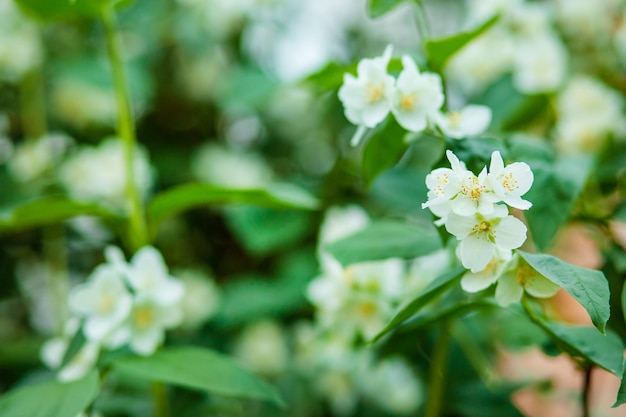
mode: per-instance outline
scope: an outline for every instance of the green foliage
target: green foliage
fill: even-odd
[[[374,337],[373,341],[377,340],[416,314],[431,301],[440,295],[453,285],[457,284],[466,269],[459,267],[437,278],[432,282],[415,298],[409,303],[398,311],[389,323]]]
[[[408,0],[368,0],[367,10],[368,14],[371,18],[377,18],[387,13],[395,8]]]
[[[626,403],[626,370],[625,368],[624,374],[620,377],[622,378],[622,382],[621,382],[615,403],[614,402],[613,407],[616,407],[625,403]]]
[[[295,186],[287,184],[274,184],[264,189],[236,189],[226,188],[209,184],[191,183],[170,189],[155,196],[148,206],[148,215],[152,225],[157,225],[167,218],[188,210],[204,206],[214,206],[228,204],[240,204],[282,209],[294,209],[313,210],[318,207],[318,201],[307,192]]]
[[[605,327],[610,315],[609,301],[610,297],[608,282],[602,272],[588,269],[573,265],[547,254],[532,254],[518,251],[521,257],[536,271],[551,281],[559,285],[569,292],[588,312],[594,324],[601,332],[605,332]]]
[[[441,248],[441,242],[438,233],[432,225],[414,224],[397,221],[386,220],[373,222],[365,228],[343,239],[332,243],[327,246],[328,251],[343,265],[360,262],[381,260],[391,258],[412,258],[430,253]]]
[[[496,23],[499,17],[494,16],[473,30],[458,33],[454,35],[444,38],[427,40],[424,45],[428,60],[429,67],[434,71],[441,72],[448,60],[474,39],[478,37]]]
[[[48,0],[44,1],[38,0],[15,0],[20,7],[29,15],[42,20],[52,20],[76,18],[87,18],[100,16],[100,0]]]
[[[83,215],[114,219],[121,219],[121,214],[109,208],[93,203],[79,202],[64,196],[50,196],[40,198],[17,206],[4,211],[0,217],[0,231],[10,232],[39,227],[60,222],[74,217]]]
[[[396,121],[394,117],[388,117],[385,123],[369,138],[364,146],[362,154],[362,177],[366,186],[369,187],[375,178],[384,171],[392,167],[397,163],[408,148],[408,144],[405,140],[406,132]]]
[[[113,369],[125,374],[152,381],[158,381],[221,395],[256,399],[268,401],[278,405],[283,404],[277,392],[265,383],[241,367],[230,358],[206,349],[194,347],[165,348],[149,357],[131,356],[117,359],[112,362]]]
[[[11,391],[0,398],[0,415],[15,417],[73,417],[84,411],[95,398],[99,391],[99,380],[97,371],[92,371],[82,379],[66,383],[52,381],[22,386]]]

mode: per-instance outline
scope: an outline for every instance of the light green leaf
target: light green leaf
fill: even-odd
[[[135,377],[177,385],[193,389],[204,390],[220,395],[242,397],[269,401],[277,405],[283,405],[282,400],[274,389],[243,368],[230,358],[207,349],[195,347],[177,347],[164,349],[148,357],[142,357],[134,356],[117,359],[112,362],[113,369]]]
[[[384,125],[373,134],[367,141],[363,148],[362,167],[361,167],[364,184],[369,187],[375,178],[381,173],[397,164],[409,146],[405,140],[406,131],[401,127],[393,117],[388,117]]]
[[[287,184],[274,184],[264,189],[231,189],[209,184],[195,183],[179,186],[156,195],[148,205],[148,215],[152,225],[157,225],[165,219],[191,209],[203,206],[214,206],[228,204],[240,204],[282,209],[296,209],[313,210],[318,207],[318,201],[306,191],[295,186]]]
[[[594,324],[602,333],[610,316],[610,308],[609,303],[610,295],[608,281],[602,272],[573,265],[553,256],[545,254],[534,254],[518,251],[521,257],[534,269],[539,273],[566,290],[587,310]]]
[[[441,71],[449,59],[453,56],[471,41],[479,36],[492,26],[498,20],[498,16],[494,16],[473,30],[459,33],[445,38],[429,40],[425,42],[425,49],[428,59],[430,69],[437,72]]]
[[[51,197],[46,197],[31,201],[3,211],[0,215],[0,232],[5,231],[14,231],[43,226],[49,224],[60,222],[74,217],[83,215],[100,217],[105,218],[121,218],[120,213],[114,211],[94,203],[88,203],[75,201],[63,196],[55,196]]]
[[[74,417],[85,410],[97,396],[99,391],[99,382],[98,373],[94,370],[79,380],[67,383],[53,381],[23,386],[10,391],[0,398],[0,415],[9,417]]]
[[[22,10],[28,15],[38,19],[47,21],[52,20],[78,18],[95,17],[99,15],[100,11],[99,1],[93,0],[15,0]]]
[[[387,13],[407,0],[369,0],[367,8],[368,15],[372,18],[377,18]]]
[[[587,361],[604,369],[614,374],[620,378],[623,373],[623,357],[624,347],[619,336],[608,329],[605,335],[601,334],[594,328],[590,326],[574,326],[544,321],[542,325],[555,340],[559,346],[573,357],[582,357]]]
[[[359,262],[382,260],[390,258],[412,258],[425,255],[441,248],[441,240],[435,228],[430,224],[421,225],[389,220],[383,220],[372,223],[362,230],[345,238],[327,245],[328,250],[343,266]]]
[[[625,403],[626,403],[626,368],[623,375],[621,376],[622,380],[618,391],[616,400],[612,407],[617,407]]]
[[[588,269],[573,265],[553,256],[545,254],[534,254],[518,251],[519,255],[537,272],[566,290],[587,310],[594,324],[601,332],[605,332],[605,327],[610,315],[610,293],[607,279],[602,272]]]
[[[423,292],[406,305],[401,308],[392,319],[371,341],[374,342],[415,315],[432,300],[444,292],[460,279],[466,269],[459,267],[437,278],[426,287]]]

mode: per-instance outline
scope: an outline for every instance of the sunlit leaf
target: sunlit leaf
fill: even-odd
[[[277,405],[283,404],[276,390],[243,368],[230,358],[207,349],[192,347],[178,347],[164,349],[148,357],[131,356],[117,359],[112,362],[113,368],[119,372],[152,381],[158,381],[227,396],[232,396],[257,399],[269,401]]]
[[[534,269],[546,278],[562,287],[572,295],[588,312],[594,325],[603,333],[610,314],[610,308],[609,304],[610,294],[607,280],[602,272],[573,265],[553,256],[545,254],[534,254],[518,251],[521,257]]]
[[[381,16],[387,13],[407,0],[369,0],[367,8],[368,13],[371,18],[376,18]]]
[[[360,262],[381,260],[391,258],[412,258],[425,255],[441,248],[441,240],[435,228],[429,224],[413,224],[399,221],[384,220],[371,223],[365,228],[345,238],[330,244],[327,249],[341,264],[345,265]]]
[[[85,410],[98,394],[99,390],[99,380],[97,371],[92,371],[83,378],[76,381],[65,383],[53,381],[23,386],[10,391],[0,398],[0,415],[9,417],[74,417]]]

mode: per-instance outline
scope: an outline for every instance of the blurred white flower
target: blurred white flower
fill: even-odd
[[[52,133],[41,137],[35,140],[25,142],[15,148],[11,157],[8,162],[8,169],[11,174],[17,181],[26,182],[40,178],[45,174],[54,169],[72,142],[72,139],[65,135],[56,133]]]
[[[386,358],[372,365],[366,369],[360,380],[363,385],[363,390],[367,399],[377,404],[383,409],[390,412],[405,415],[414,413],[424,399],[423,387],[420,381],[412,370],[409,363],[404,359],[400,357]]]
[[[215,281],[206,274],[198,270],[187,269],[176,272],[176,276],[183,284],[185,289],[183,298],[180,303],[183,311],[184,318],[181,326],[188,329],[196,329],[209,320],[218,311],[220,300],[220,291]]]
[[[492,113],[490,107],[479,105],[468,105],[459,110],[446,113],[437,113],[435,117],[436,124],[443,132],[447,136],[452,138],[459,139],[466,137],[479,135],[485,131],[491,122]]]
[[[429,119],[434,118],[444,102],[444,97],[442,83],[440,76],[433,73],[420,73],[414,61],[409,56],[402,56],[403,69],[398,78],[396,84],[396,89],[391,92],[392,111],[396,119],[401,126],[410,131],[417,132],[423,131],[427,127]]]
[[[499,151],[494,151],[492,154],[488,177],[488,181],[496,196],[509,206],[523,210],[529,209],[533,204],[521,198],[531,187],[534,179],[533,174],[529,165],[523,162],[516,162],[505,166]]]
[[[0,2],[0,13],[3,23],[0,27],[0,38],[2,41],[0,44],[0,77],[8,80],[12,82],[16,82],[20,79],[30,70],[41,64],[44,55],[36,24],[22,15],[15,2],[5,0]]]
[[[59,178],[61,183],[73,197],[79,200],[105,202],[125,209],[129,201],[126,197],[126,169],[125,169],[123,144],[121,140],[116,138],[109,138],[101,143],[96,147],[81,147],[60,166]],[[134,155],[134,177],[141,196],[145,197],[152,185],[153,177],[146,153],[141,147],[136,147]]]
[[[578,41],[588,44],[601,43],[610,38],[611,31],[614,26],[615,17],[622,11],[624,6],[622,0],[597,0],[593,1],[581,0],[555,0],[554,3],[556,11],[556,16],[561,27],[564,32]]]
[[[256,188],[263,187],[269,184],[273,176],[273,172],[261,156],[255,153],[239,151],[215,144],[208,143],[201,146],[192,158],[191,165],[192,172],[199,180],[228,188]]]
[[[411,262],[407,276],[402,297],[403,301],[409,300],[416,296],[428,286],[431,282],[444,273],[450,270],[453,264],[454,259],[450,249],[444,248],[427,255],[422,256],[417,258]]]
[[[117,107],[113,90],[90,84],[67,77],[55,82],[52,88],[51,97],[51,109],[57,117],[79,129],[83,129],[91,125],[96,125],[113,126],[117,115]]]
[[[499,305],[504,306],[520,301],[524,291],[536,298],[549,298],[555,295],[560,287],[537,272],[524,262],[521,261],[519,255],[514,254],[512,260],[508,263],[507,267],[502,275],[498,280],[495,297]]]
[[[478,213],[474,216],[461,216],[454,213],[450,214],[445,224],[446,230],[452,234],[460,241],[459,248],[459,255],[463,266],[474,272],[479,272],[486,268],[495,255],[497,250],[505,251],[519,248],[526,239],[526,226],[521,221],[507,213],[506,207],[498,205],[491,215],[482,215]]]
[[[556,34],[548,30],[541,34],[519,40],[516,46],[515,65],[513,75],[514,86],[521,92],[531,94],[553,91],[561,87],[567,74],[567,50]]]
[[[264,375],[273,376],[281,374],[287,369],[289,358],[289,351],[285,332],[279,323],[271,320],[263,320],[246,326],[237,338],[234,350],[234,355],[245,365],[254,372]]]
[[[86,338],[92,341],[102,341],[113,333],[127,318],[131,310],[132,298],[120,273],[113,265],[105,264],[97,267],[88,278],[87,282],[74,288],[70,294],[69,305],[72,312],[85,320],[83,330]]]
[[[357,78],[348,73],[344,74],[344,81],[338,93],[339,98],[343,104],[346,117],[350,122],[361,127],[372,128],[384,120],[391,110],[391,99],[394,93],[395,79],[387,73],[387,66],[391,58],[392,48],[388,45],[382,57],[361,59],[357,67]],[[352,146],[357,144],[353,141]]]

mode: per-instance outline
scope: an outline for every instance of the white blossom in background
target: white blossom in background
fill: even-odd
[[[524,291],[536,298],[549,298],[555,295],[560,286],[552,282],[524,263],[517,254],[514,254],[501,276],[498,280],[496,289],[495,298],[499,305],[506,306],[520,301]]]
[[[489,107],[481,105],[467,105],[459,110],[445,113],[440,112],[436,114],[435,119],[436,124],[446,136],[457,139],[478,135],[485,132],[491,123],[492,113]]]
[[[436,116],[444,101],[443,87],[441,79],[439,75],[432,73],[420,73],[418,68],[414,61],[410,57],[406,55],[402,57],[403,69],[396,82],[396,87],[392,94],[392,111],[398,123],[407,130],[415,132],[422,132],[428,125],[428,121]]]
[[[444,248],[427,255],[421,256],[411,262],[407,275],[402,298],[401,304],[411,300],[427,287],[430,283],[443,274],[451,270],[454,265],[455,257],[449,249]]]
[[[567,72],[568,59],[566,48],[556,34],[550,31],[518,41],[516,46],[515,65],[513,75],[513,81],[516,88],[523,93],[532,94],[554,91],[563,85]]]
[[[126,194],[126,173],[124,158],[123,144],[121,140],[116,138],[108,138],[95,147],[86,146],[79,149],[65,160],[59,169],[59,181],[75,199],[85,201],[95,201],[110,204],[122,208],[126,208],[127,201]],[[141,147],[137,147],[135,152],[134,173],[136,184],[141,196],[146,197],[153,183],[153,174],[145,151]]]
[[[621,61],[623,69],[626,65],[626,16],[623,16],[619,25],[617,29],[614,34],[613,45]]]
[[[117,109],[114,92],[108,89],[66,76],[53,82],[51,94],[51,104],[50,108],[55,116],[78,129],[84,129],[93,125],[114,126],[117,114]]]
[[[287,370],[289,359],[289,351],[285,332],[280,323],[269,320],[263,320],[246,326],[239,335],[235,343],[234,354],[245,366],[256,373],[271,376],[279,375]]]
[[[72,143],[72,139],[65,135],[56,133],[52,133],[31,141],[27,141],[14,148],[11,159],[10,157],[7,167],[12,176],[19,182],[28,182],[43,177],[45,173],[49,174],[56,166]]]
[[[555,0],[556,17],[560,28],[569,36],[580,42],[587,44],[594,44],[607,42],[610,38],[612,29],[614,28],[616,18],[623,9],[624,6],[622,0],[597,0],[593,1],[581,0]]]
[[[43,50],[39,36],[37,25],[21,13],[16,3],[8,0],[0,1],[0,16],[2,16],[2,25],[0,25],[0,38],[2,41],[0,44],[0,78],[13,82],[19,81],[27,72],[40,65],[44,56]]]
[[[522,210],[528,210],[532,205],[529,201],[521,199],[521,196],[528,192],[532,185],[534,178],[532,171],[529,165],[523,162],[515,162],[505,166],[502,157],[498,151],[494,151],[491,156],[488,178],[490,186],[497,197],[506,204],[510,206]]]
[[[391,99],[394,92],[395,79],[387,73],[387,67],[391,57],[392,49],[389,45],[382,56],[374,58],[365,58],[360,61],[357,68],[357,77],[348,73],[344,74],[344,81],[337,94],[343,105],[346,118],[352,123],[358,126],[361,131],[365,128],[372,128],[384,120],[391,110]],[[354,147],[358,142],[358,133],[351,143]]]
[[[183,321],[181,326],[186,329],[197,329],[212,318],[218,310],[220,303],[221,294],[218,286],[214,279],[207,274],[199,270],[193,269],[186,269],[184,270],[176,271],[176,276],[183,284],[185,288],[184,295],[180,303],[183,313]]]
[[[497,206],[493,214],[484,216],[477,214],[473,216],[461,216],[454,213],[450,214],[445,225],[447,231],[454,235],[459,241],[459,256],[463,266],[474,272],[478,272],[486,268],[498,251],[509,251],[520,247],[526,239],[526,226],[519,219],[507,214],[508,210],[503,206]]]
[[[274,175],[271,169],[258,153],[240,151],[216,144],[208,143],[201,146],[194,155],[191,162],[191,168],[194,175],[201,181],[229,188],[258,188],[266,186],[270,183]]]
[[[127,287],[123,277],[115,267],[108,264],[104,264],[97,267],[88,278],[87,282],[74,288],[70,294],[69,305],[72,312],[78,317],[84,319],[83,331],[87,339],[100,342],[112,334],[128,317],[132,307],[133,299]]]
[[[598,80],[587,76],[578,75],[572,78],[557,98],[557,121],[555,129],[557,148],[563,153],[573,154],[595,151],[602,145],[607,137],[612,134],[621,135],[626,133],[626,122],[623,117],[624,103],[623,97],[618,93]]]

